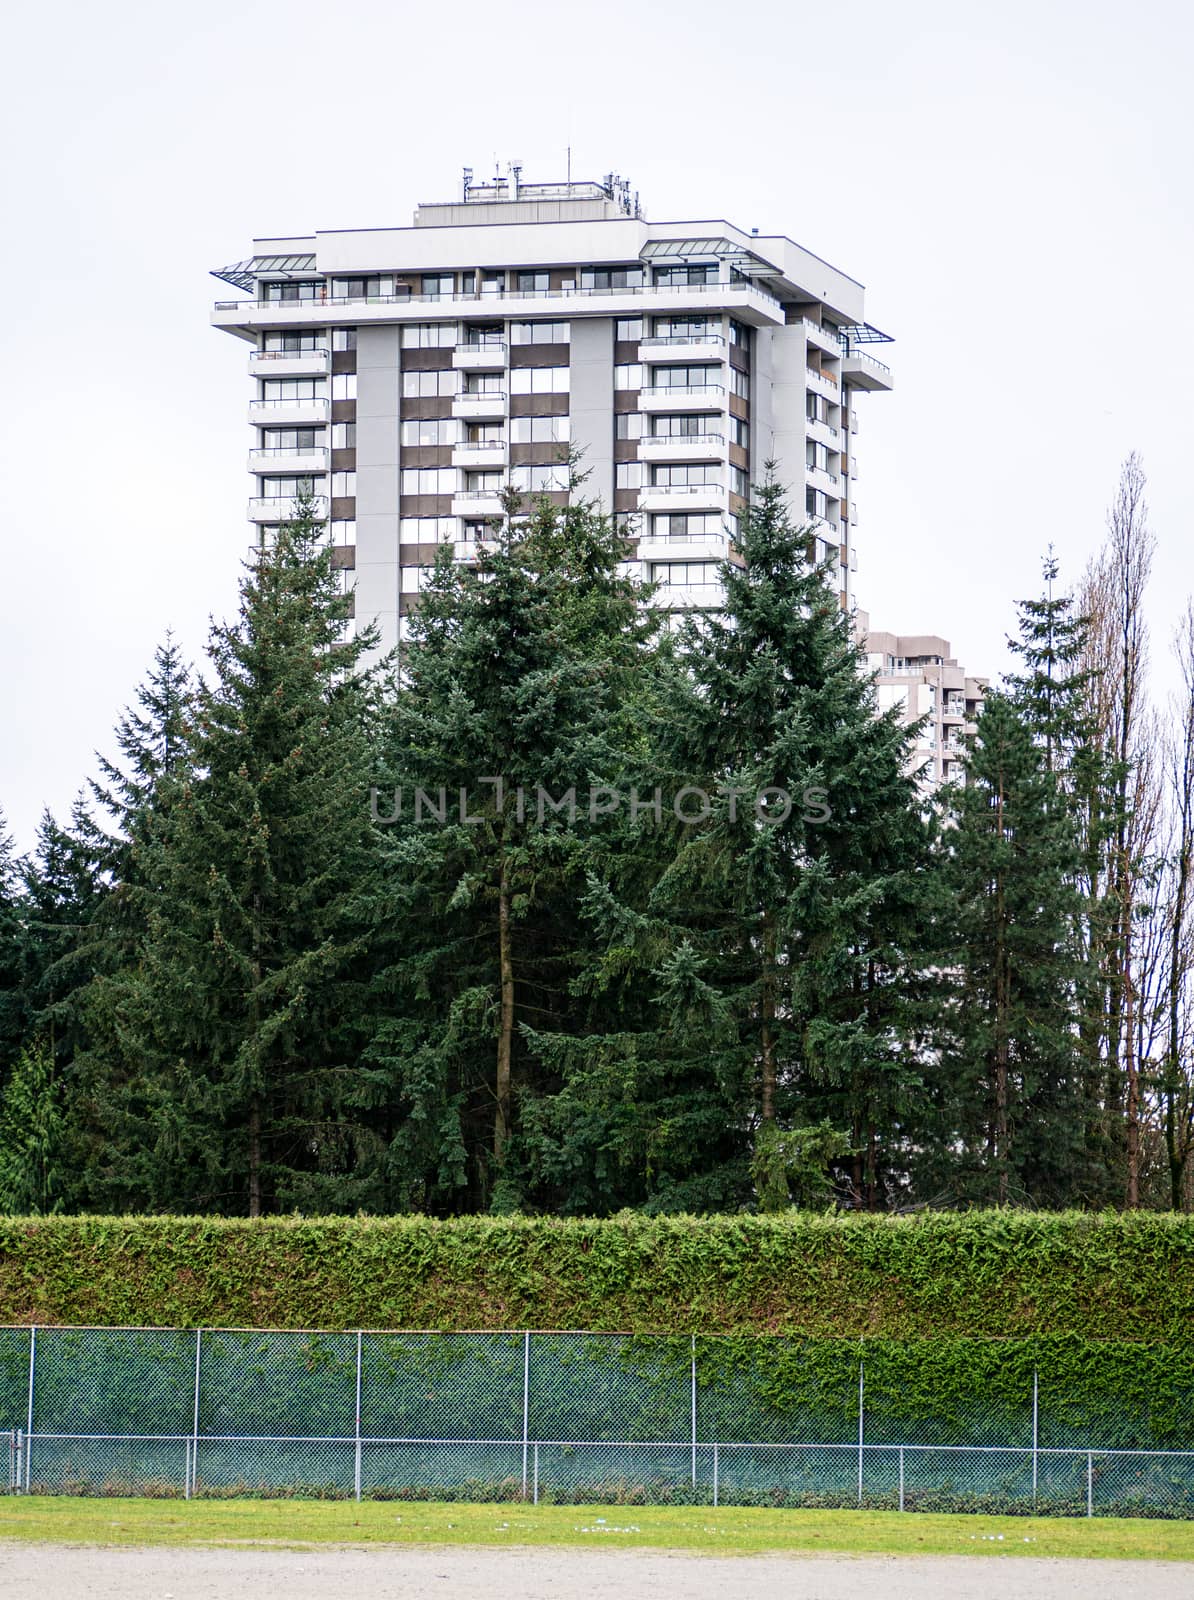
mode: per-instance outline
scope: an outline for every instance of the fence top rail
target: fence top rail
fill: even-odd
[[[522,1450],[522,1435],[502,1439],[440,1438],[354,1434],[331,1435],[163,1434],[73,1433],[34,1430],[21,1436],[34,1440],[133,1443],[314,1444],[351,1446],[355,1445],[505,1447]],[[903,1442],[884,1444],[849,1442],[757,1442],[696,1440],[697,1450],[734,1450],[841,1451],[855,1456],[860,1452],[988,1453],[1015,1454],[1031,1459],[1034,1454],[1079,1458],[1099,1456],[1194,1459],[1194,1450],[1125,1449],[1100,1447],[1047,1447],[1034,1451],[1031,1446],[1016,1445],[998,1446],[930,1444]],[[614,1440],[542,1439],[530,1437],[525,1443],[540,1448],[692,1450],[694,1440]],[[20,1430],[5,1430],[15,1436]]]

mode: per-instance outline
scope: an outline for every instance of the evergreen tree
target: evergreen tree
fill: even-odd
[[[986,700],[967,761],[965,785],[948,796],[956,826],[943,834],[944,880],[955,912],[950,943],[939,953],[945,995],[933,1099],[941,1120],[919,1159],[920,1177],[927,1190],[943,1189],[964,1202],[1051,1206],[1082,1200],[1084,1104],[1077,1027],[1074,876],[1079,852],[1072,816],[1047,765],[1047,752],[1008,697],[994,692]]]
[[[519,1128],[519,1105],[552,1091],[548,1078],[526,1045],[523,1028],[559,1029],[577,1009],[569,987],[577,967],[576,901],[609,833],[604,816],[589,814],[589,788],[609,782],[635,732],[627,701],[652,620],[641,613],[636,585],[619,574],[625,540],[582,494],[574,471],[567,507],[538,500],[525,516],[515,493],[472,566],[455,563],[445,548],[422,594],[403,661],[403,686],[393,718],[393,776],[407,809],[389,833],[393,903],[389,922],[400,933],[381,985],[386,1019],[371,1054],[381,1072],[402,1079],[404,1116],[393,1143],[391,1167],[408,1204],[440,1210],[527,1204],[527,1150]]]
[[[160,793],[150,827],[133,829],[146,931],[139,961],[108,980],[102,1002],[110,1043],[142,1086],[154,1138],[143,1143],[129,1198],[156,1207],[259,1214],[276,1209],[350,1210],[380,1202],[376,1141],[363,1099],[368,1088],[358,1066],[367,1031],[365,958],[377,853],[368,813],[373,683],[359,663],[374,634],[343,635],[352,603],[343,596],[306,507],[246,573],[237,622],[213,628],[209,649],[213,677],[196,694],[184,761],[166,778],[162,743],[149,770],[133,772],[133,784],[157,783]],[[151,726],[166,730],[172,712],[150,712]]]
[[[649,1205],[733,1206],[749,1202],[761,1173],[768,1204],[792,1180],[797,1194],[808,1193],[808,1153],[817,1149],[828,1166],[850,1148],[854,1158],[837,1176],[859,1203],[878,1207],[902,1181],[901,1126],[916,1091],[916,1063],[906,1044],[921,994],[912,953],[924,895],[925,829],[905,767],[907,737],[892,714],[878,716],[859,650],[822,569],[809,560],[810,533],[791,522],[780,487],[769,479],[743,518],[735,558],[724,565],[725,612],[693,617],[680,635],[682,671],[666,680],[654,761],[669,792],[694,790],[680,809],[708,814],[663,836],[667,854],[639,905],[593,891],[588,904],[605,945],[599,976],[616,1003],[642,1024],[624,1097],[636,1105],[641,1182]],[[589,1077],[589,1117],[598,1117],[611,1068],[631,1047],[624,1032],[574,1043],[575,1087]],[[688,1138],[675,1140],[677,1101],[687,1109]],[[656,1164],[656,1146],[672,1159]]]
[[[20,897],[20,873],[14,844],[4,813],[0,809],[0,1087],[4,1084],[18,1054],[28,1026],[26,999],[22,985],[24,935]]]

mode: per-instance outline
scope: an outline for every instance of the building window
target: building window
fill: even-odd
[[[652,564],[652,581],[664,587],[695,587],[715,585],[720,582],[720,568],[717,562],[671,562]]]
[[[424,274],[421,279],[421,294],[425,297],[449,297],[453,295],[455,288],[455,279],[453,274]]]
[[[355,545],[356,539],[356,525],[355,520],[335,520],[330,523],[330,535],[331,543],[335,545]]]
[[[748,374],[734,367],[731,371],[731,393],[744,400],[749,400],[750,394],[750,380]]]
[[[721,418],[715,416],[696,414],[671,414],[652,417],[652,437],[699,437],[705,435],[716,435]]]
[[[642,488],[644,481],[643,464],[637,461],[617,463],[615,467],[615,485],[616,489],[636,490]]]
[[[655,285],[664,287],[696,286],[718,282],[719,270],[716,264],[687,264],[662,266],[655,269]]]
[[[675,542],[723,537],[725,532],[724,519],[716,513],[683,513],[679,514],[656,514],[651,519],[652,537]]]
[[[347,423],[333,423],[331,431],[331,442],[333,448],[355,448],[356,440],[356,425],[354,421]]]
[[[323,429],[304,428],[294,429],[264,430],[261,437],[261,448],[266,451],[277,452],[285,451],[290,452],[311,451],[324,447],[324,433]]]
[[[639,440],[644,434],[644,414],[638,411],[617,413],[615,417],[615,438]]]
[[[652,381],[654,386],[662,388],[690,388],[723,387],[716,381],[723,376],[722,366],[661,366],[652,368]]]
[[[402,421],[400,425],[400,441],[403,446],[414,447],[445,447],[456,443],[459,435],[459,423],[454,419],[412,419]]]
[[[299,476],[287,477],[265,476],[260,479],[260,498],[269,499],[279,499],[313,495],[315,491],[315,479],[310,476]]]
[[[331,491],[334,498],[353,497],[356,493],[356,476],[355,471],[339,471],[333,473],[331,479]]]
[[[536,344],[568,344],[570,336],[570,324],[565,321],[519,321],[510,323],[510,341],[511,345]]]
[[[467,471],[464,476],[464,490],[469,493],[499,494],[503,486],[503,474],[499,471]]]
[[[511,469],[510,480],[513,486],[523,492],[537,493],[567,490],[569,470],[566,465],[538,464],[516,466]]]
[[[403,468],[401,474],[401,495],[446,495],[455,492],[457,484],[457,472],[455,468]]]
[[[462,392],[467,395],[504,394],[504,382],[503,375],[499,373],[468,374]]]
[[[451,396],[458,392],[460,374],[451,368],[425,371],[403,371],[402,376],[402,395],[408,398],[418,398]]]
[[[730,442],[745,449],[749,449],[750,437],[750,424],[743,419],[736,417],[731,417],[729,421],[730,433]]]
[[[750,488],[749,478],[747,472],[736,466],[730,466],[730,488],[731,492],[743,499],[749,498]]]
[[[357,376],[354,372],[346,374],[333,374],[331,381],[331,396],[333,400],[355,400],[357,395]]]
[[[534,294],[547,292],[549,288],[549,272],[536,272],[520,271],[515,274],[515,292],[523,294]]]
[[[722,482],[722,467],[720,463],[675,464],[657,465],[652,468],[652,485],[659,487],[686,486],[709,486],[720,487]]]
[[[455,323],[440,322],[438,323],[408,324],[401,329],[401,347],[406,348],[442,348],[455,346],[457,342]]]
[[[327,385],[325,380],[308,378],[293,378],[289,379],[261,379],[261,399],[269,401],[280,401],[290,403],[301,403],[315,399],[325,399],[327,395]]]
[[[511,369],[510,378],[511,394],[567,393],[569,389],[570,369],[565,366],[525,367]]]
[[[637,288],[642,286],[644,279],[644,269],[640,265],[612,268],[582,268],[580,274],[580,285],[581,289],[600,290],[612,290]]]
[[[399,523],[400,543],[406,544],[417,543],[436,543],[454,539],[456,535],[456,519],[449,517],[432,517],[430,518],[402,518]]]
[[[670,338],[722,338],[721,322],[701,315],[654,318],[653,331],[655,337]]]
[[[510,422],[510,437],[512,443],[567,443],[570,436],[570,419],[566,416],[554,417],[513,417]]]
[[[325,347],[326,335],[324,330],[309,332],[273,332],[265,334],[263,347],[265,351],[275,353],[296,353],[311,352]]]
[[[326,284],[322,279],[312,281],[276,283],[264,283],[260,285],[260,299],[268,303],[279,303],[316,301],[326,297]]]
[[[500,422],[470,422],[465,424],[465,430],[462,442],[466,445],[474,445],[501,444],[505,442],[504,424]]]
[[[735,319],[731,318],[729,324],[730,343],[745,349],[749,348],[750,336],[750,329]]]
[[[353,328],[337,328],[332,331],[332,340],[331,347],[334,353],[353,350],[357,349],[357,330]]]
[[[614,388],[619,391],[638,390],[643,387],[644,373],[644,367],[638,364],[615,365],[614,372]]]
[[[617,342],[637,342],[643,338],[643,320],[639,318],[617,319],[615,335]]]

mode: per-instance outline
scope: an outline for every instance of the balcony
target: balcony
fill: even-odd
[[[483,342],[455,346],[453,353],[453,366],[458,369],[471,370],[500,370],[505,368],[507,359],[507,345],[503,342]]]
[[[678,363],[685,361],[697,361],[720,362],[725,360],[726,340],[720,335],[705,334],[697,335],[648,337],[639,343],[637,361],[643,364],[657,364],[667,361]]]
[[[806,433],[808,438],[825,445],[836,452],[841,449],[841,430],[832,424],[813,418],[806,418]]]
[[[728,514],[729,506],[728,492],[724,485],[718,484],[698,485],[647,485],[639,491],[639,509],[645,512],[693,512],[716,511]]]
[[[486,469],[504,467],[508,461],[508,443],[504,440],[498,441],[472,442],[464,441],[453,446],[452,465],[456,467]]]
[[[456,540],[453,545],[453,558],[457,563],[475,564],[479,559],[492,551],[495,547],[494,542],[487,540]]]
[[[299,503],[291,496],[257,497],[249,501],[248,517],[251,521],[261,523],[279,523],[293,520],[299,513]],[[311,513],[318,520],[327,519],[329,502],[325,495],[314,496],[311,502]]]
[[[481,490],[460,491],[453,495],[451,511],[452,516],[476,520],[501,517],[503,513],[500,491]]]
[[[635,288],[595,289],[579,288],[530,291],[474,292],[435,296],[411,295],[336,297],[306,301],[264,302],[249,298],[214,303],[212,324],[248,336],[253,329],[425,321],[432,317],[459,319],[461,306],[487,308],[474,315],[499,315],[512,319],[541,316],[558,310],[568,316],[635,317],[654,312],[665,316],[693,306],[709,313],[726,311],[754,326],[783,326],[786,318],[780,301],[756,284],[737,280],[710,284],[646,285]]]
[[[639,454],[641,459],[652,462],[675,462],[723,459],[726,453],[726,437],[720,433],[703,433],[694,435],[656,435],[642,437],[639,442]]]
[[[728,536],[724,533],[715,533],[697,537],[683,537],[669,535],[661,538],[651,535],[640,537],[637,550],[638,559],[642,561],[722,561],[728,558]]]
[[[802,318],[802,324],[809,342],[818,348],[834,357],[838,357],[841,353],[840,339],[836,329],[816,322],[808,318]]]
[[[329,452],[324,446],[311,447],[263,447],[252,450],[249,455],[248,470],[252,473],[265,473],[290,472],[308,474],[327,472]]]
[[[249,371],[251,375],[269,378],[324,375],[330,371],[330,352],[325,347],[300,351],[255,351],[249,357]]]
[[[840,404],[840,388],[837,378],[828,372],[809,366],[806,371],[807,388],[815,393],[819,393],[835,404]]]
[[[826,469],[806,464],[805,482],[807,486],[817,489],[833,499],[840,499],[842,492],[840,476]]]
[[[715,411],[724,412],[726,408],[726,390],[723,385],[712,384],[692,387],[651,387],[640,390],[639,409],[645,412],[680,411]]]
[[[507,406],[507,396],[505,391],[459,393],[453,397],[452,414],[455,418],[480,420],[489,419],[502,419],[506,416]]]
[[[329,401],[325,396],[316,398],[256,400],[250,403],[248,421],[254,426],[289,427],[308,426],[326,424],[329,416]]]
[[[891,391],[895,385],[891,371],[885,364],[856,349],[843,354],[841,360],[841,373],[843,378],[852,388],[870,390]]]
[[[725,602],[724,587],[719,583],[679,586],[665,586],[658,588],[652,599],[652,604],[668,610],[721,609]]]

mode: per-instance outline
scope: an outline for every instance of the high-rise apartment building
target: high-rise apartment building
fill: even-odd
[[[718,562],[733,557],[736,522],[768,459],[816,529],[816,556],[835,562],[842,606],[852,605],[858,511],[855,493],[859,392],[891,388],[890,372],[869,350],[887,337],[865,323],[862,286],[788,238],[747,233],[723,221],[648,223],[623,180],[524,185],[515,166],[505,178],[474,184],[467,170],[459,201],[418,206],[412,227],[319,232],[305,238],[257,239],[252,258],[215,273],[248,296],[216,304],[213,323],[250,343],[251,517],[261,542],[292,512],[296,492],[312,492],[361,617],[377,619],[385,648],[398,643],[427,568],[446,541],[460,560],[474,559],[504,487],[564,499],[562,460],[568,447],[579,450],[590,494],[625,521],[637,572],[661,585],[660,603],[680,609],[719,603]]]
[[[961,781],[963,751],[975,728],[989,685],[989,678],[970,676],[952,655],[949,641],[937,635],[905,636],[862,629],[869,668],[876,673],[877,704],[882,712],[898,705],[902,722],[906,727],[925,719],[910,753],[911,768],[920,774],[921,788],[930,792],[945,783]],[[859,623],[868,621],[863,613]]]

